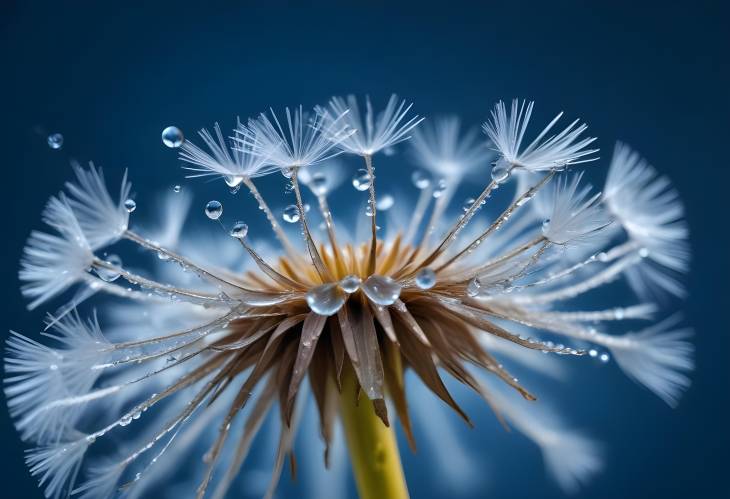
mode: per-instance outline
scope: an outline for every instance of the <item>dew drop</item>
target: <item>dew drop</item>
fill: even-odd
[[[126,201],[125,199],[124,206],[125,208],[128,213],[132,213],[136,208],[136,203],[135,201],[131,199],[127,199]]]
[[[604,352],[600,354],[599,359],[602,363],[608,363],[610,360],[610,356],[609,354]]]
[[[219,201],[215,200],[211,200],[206,204],[205,209],[205,213],[208,218],[212,220],[216,220],[220,218],[222,214],[223,210],[223,206]]]
[[[432,269],[428,268],[423,268],[416,274],[415,278],[415,282],[418,287],[422,289],[430,289],[435,285],[436,281],[436,274]]]
[[[235,223],[230,231],[230,236],[238,239],[242,239],[246,237],[248,230],[248,225],[241,221]]]
[[[551,220],[549,219],[545,219],[542,224],[542,231],[544,235],[547,234],[550,229]]]
[[[377,305],[392,305],[399,298],[401,290],[401,286],[390,277],[377,275],[371,275],[362,285],[362,290],[370,300]]]
[[[327,192],[327,179],[324,173],[318,172],[312,175],[309,181],[308,185],[314,194],[318,196],[323,195]]]
[[[371,184],[371,178],[367,170],[363,169],[359,169],[355,176],[352,180],[352,184],[355,189],[359,191],[365,191],[369,189]]]
[[[345,276],[340,282],[339,285],[345,292],[349,293],[353,293],[358,290],[362,282],[361,278],[353,274]]]
[[[645,258],[649,256],[649,252],[648,248],[642,247],[639,251],[638,253],[641,258]]]
[[[371,217],[373,216],[374,212],[374,211],[371,205],[368,202],[368,206],[367,204],[365,211],[366,216]]]
[[[317,314],[325,316],[330,316],[335,314],[342,306],[345,302],[347,296],[337,283],[328,283],[316,287],[309,290],[306,294],[306,300],[311,310]]]
[[[389,194],[381,194],[379,198],[376,203],[376,209],[382,211],[386,211],[393,207],[395,201],[393,196]]]
[[[177,148],[181,146],[184,140],[184,136],[182,132],[178,127],[174,126],[168,126],[163,130],[161,135],[163,144],[170,148]]]
[[[236,189],[239,188],[243,180],[243,177],[239,176],[226,176],[225,175],[224,180],[227,186],[232,189]]]
[[[109,269],[105,268],[96,268],[95,271],[99,277],[103,280],[107,282],[112,282],[119,278],[120,274],[118,270]],[[120,257],[115,254],[110,254],[105,259],[106,263],[121,268],[122,266],[122,261]]]
[[[496,162],[492,169],[491,174],[492,180],[498,184],[503,184],[510,178],[511,174],[511,165],[503,158],[502,158]]]
[[[446,189],[447,185],[446,180],[442,178],[438,180],[436,184],[432,194],[434,198],[439,198],[442,196]]]
[[[462,210],[465,212],[469,211],[476,200],[475,199],[470,197],[465,200],[462,206]]]
[[[598,351],[595,349],[590,349],[588,352],[589,356],[593,358],[597,357],[598,355]]]
[[[474,297],[477,296],[480,292],[482,287],[480,282],[478,278],[474,278],[468,283],[466,291],[467,293],[470,297]]]
[[[421,190],[425,189],[430,186],[431,180],[427,173],[423,170],[417,169],[412,173],[411,178],[412,182],[417,189]]]
[[[62,148],[64,142],[64,138],[62,134],[58,133],[52,133],[47,138],[47,142],[48,146],[52,149],[57,150]]]
[[[285,222],[292,223],[297,223],[300,219],[300,215],[299,210],[297,206],[292,204],[284,208],[283,212],[282,217]]]
[[[179,185],[175,185],[173,188],[173,192],[176,193],[182,192],[181,191],[181,186]]]

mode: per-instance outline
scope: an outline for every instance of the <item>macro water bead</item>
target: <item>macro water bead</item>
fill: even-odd
[[[47,138],[47,143],[50,148],[57,150],[62,148],[64,142],[64,138],[62,134],[58,133],[51,133]]]
[[[49,199],[42,216],[46,230],[30,232],[20,263],[21,291],[31,308],[50,306],[42,341],[12,331],[7,341],[5,391],[9,412],[28,450],[26,462],[48,498],[162,497],[162,493],[214,497],[273,496],[286,468],[307,476],[327,467],[326,492],[313,497],[346,497],[335,481],[347,481],[349,466],[362,499],[405,499],[409,495],[394,429],[398,426],[413,449],[422,436],[434,451],[419,454],[453,490],[460,471],[469,470],[471,443],[462,447],[441,406],[476,428],[469,437],[479,443],[489,427],[470,415],[493,409],[503,424],[521,434],[538,447],[549,474],[567,493],[576,490],[604,467],[599,443],[577,431],[572,421],[544,409],[553,384],[568,382],[579,393],[592,388],[583,376],[572,378],[560,363],[569,355],[572,370],[614,366],[673,407],[689,384],[693,347],[677,310],[690,257],[682,204],[668,180],[625,144],[615,146],[602,190],[587,186],[578,168],[598,159],[585,125],[572,121],[560,130],[559,116],[542,127],[531,126],[532,101],[499,102],[484,114],[483,136],[451,117],[426,125],[409,102],[393,96],[383,102],[337,96],[310,112],[301,106],[258,114],[225,131],[217,124],[186,140],[176,126],[164,129],[164,145],[178,149],[184,172],[224,191],[249,192],[226,198],[226,210],[250,222],[223,220],[223,204],[209,199],[203,211],[214,227],[197,227],[207,186],[165,187],[162,206],[137,211],[126,172],[117,171],[110,180],[95,166],[73,168],[75,177]],[[488,403],[470,403],[457,383]],[[519,478],[536,471],[522,463]],[[604,391],[596,390],[590,402],[603,400]]]
[[[161,135],[163,144],[170,148],[178,148],[183,144],[184,140],[184,136],[182,131],[178,127],[174,126],[168,126],[163,130]]]

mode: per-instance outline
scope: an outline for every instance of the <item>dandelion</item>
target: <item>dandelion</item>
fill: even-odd
[[[285,128],[273,112],[239,125],[227,143],[219,127],[200,133],[206,150],[186,141],[180,157],[194,175],[233,178],[252,192],[284,250],[251,241],[247,224],[214,217],[227,230],[219,238],[185,230],[189,198],[171,195],[162,211],[164,222],[146,233],[130,227],[129,183],[123,178],[118,200],[111,195],[100,169],[75,167],[77,179],[50,200],[42,217],[51,232],[31,232],[21,263],[20,278],[31,308],[50,302],[76,285],[78,292],[48,320],[44,343],[12,331],[7,342],[5,391],[9,409],[22,438],[33,446],[25,459],[48,497],[146,496],[176,471],[185,457],[198,451],[203,458],[194,473],[197,497],[224,497],[243,467],[260,430],[270,418],[280,422],[274,462],[265,496],[272,497],[300,428],[318,424],[326,463],[341,470],[336,437],[341,423],[361,498],[408,497],[392,424],[397,420],[415,449],[412,412],[420,424],[446,425],[421,398],[406,395],[404,375],[411,370],[419,381],[418,389],[434,395],[470,425],[473,421],[447,387],[442,376],[453,377],[487,401],[505,425],[512,426],[538,445],[549,472],[565,491],[574,491],[604,466],[599,445],[535,401],[535,395],[501,364],[506,357],[539,375],[564,380],[560,356],[613,360],[626,374],[673,406],[688,386],[693,350],[679,315],[629,331],[625,321],[653,321],[662,309],[643,292],[653,288],[677,290],[655,272],[687,270],[686,231],[680,203],[668,182],[624,146],[617,147],[604,193],[594,193],[568,166],[594,159],[589,139],[578,139],[585,127],[573,125],[547,139],[556,117],[526,149],[520,145],[533,107],[514,101],[510,117],[500,101],[485,129],[507,166],[488,173],[483,151],[470,135],[458,140],[456,121],[416,136],[417,155],[426,169],[447,157],[483,178],[481,193],[451,219],[446,205],[435,219],[425,216],[440,201],[420,195],[417,209],[408,208],[407,195],[397,201],[409,215],[408,224],[417,234],[430,227],[444,236],[415,238],[389,227],[363,240],[348,240],[332,215],[329,198],[341,179],[340,166],[316,169],[341,149],[365,157],[373,184],[372,154],[405,139],[420,120],[406,116],[411,108],[393,97],[377,120],[368,101],[364,122],[351,99],[333,99],[329,109],[308,118],[302,109],[286,112]],[[295,194],[305,252],[291,245],[252,179],[279,170]],[[635,285],[639,299],[584,309],[588,294],[623,278]],[[122,239],[155,256],[152,268],[138,272],[107,251]],[[511,203],[493,208],[494,189],[509,189],[512,169],[541,172],[531,185],[517,188]],[[113,302],[87,319],[75,308],[93,293],[105,293],[128,304]],[[469,458],[461,454],[441,469],[468,470]],[[327,240],[317,240],[308,227],[316,217],[322,221]],[[305,416],[310,391],[319,422]],[[319,210],[305,210],[304,198],[312,195]],[[369,192],[374,221],[375,190]],[[450,436],[449,453],[459,452]]]

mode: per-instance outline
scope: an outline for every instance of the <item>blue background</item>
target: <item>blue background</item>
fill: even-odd
[[[579,497],[728,497],[727,467],[730,462],[728,335],[728,138],[728,10],[719,2],[670,2],[652,5],[639,2],[531,3],[527,2],[464,4],[453,2],[391,6],[376,1],[337,7],[318,4],[271,2],[267,8],[242,6],[232,2],[160,2],[156,7],[119,7],[115,1],[102,5],[3,1],[0,7],[0,157],[2,200],[2,327],[31,333],[39,328],[41,312],[27,313],[18,290],[17,263],[30,228],[37,227],[44,202],[69,176],[68,158],[94,159],[117,179],[120,168],[129,167],[139,201],[184,180],[173,152],[159,145],[160,130],[172,123],[186,131],[252,114],[272,105],[317,104],[333,94],[352,92],[382,98],[395,91],[413,100],[423,115],[456,112],[468,123],[480,124],[494,101],[519,96],[536,100],[539,121],[560,110],[588,121],[607,157],[615,139],[621,138],[637,148],[672,179],[686,202],[694,255],[686,308],[688,320],[696,328],[697,365],[693,385],[674,411],[608,366],[588,384],[580,376],[570,381],[571,404],[561,408],[606,443],[607,468]],[[542,474],[537,451],[523,440],[481,439],[478,452],[498,463],[489,497],[561,497],[560,491]],[[0,412],[2,497],[41,497],[23,463],[21,445],[4,410]],[[441,497],[446,492],[430,485],[439,472],[420,465],[417,455],[406,460],[414,497]],[[61,152],[45,146],[46,132],[61,131],[67,140]]]

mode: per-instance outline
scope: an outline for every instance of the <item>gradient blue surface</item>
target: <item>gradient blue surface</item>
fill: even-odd
[[[95,161],[116,178],[121,168],[128,167],[140,202],[184,179],[174,153],[160,145],[159,132],[170,123],[190,131],[219,120],[223,124],[272,106],[321,103],[331,95],[352,92],[382,98],[394,91],[414,101],[420,114],[459,113],[467,123],[480,124],[494,101],[519,96],[536,100],[540,120],[559,110],[587,120],[607,158],[615,139],[627,140],[673,180],[686,202],[694,255],[686,309],[688,320],[696,329],[697,363],[694,384],[675,411],[622,376],[613,365],[571,381],[560,409],[606,444],[607,470],[579,495],[587,498],[728,497],[730,486],[725,475],[730,456],[730,433],[727,428],[730,337],[726,317],[729,304],[727,157],[729,62],[728,9],[719,2],[645,5],[639,2],[579,3],[464,5],[453,2],[391,6],[375,2],[349,7],[274,2],[268,7],[245,7],[232,2],[166,2],[147,8],[5,1],[0,5],[0,139],[2,154],[2,279],[3,329],[36,332],[43,312],[26,312],[18,290],[17,263],[30,228],[40,227],[39,214],[46,200],[70,176],[69,157]],[[486,428],[460,432],[485,465],[488,485],[472,492],[472,497],[562,497],[560,491],[544,476],[537,452],[523,438],[501,434],[491,418],[481,417]],[[0,413],[2,498],[42,497],[23,463],[23,450],[4,409]],[[438,470],[424,466],[419,455],[405,457],[414,498],[442,497],[449,492],[440,487]],[[46,132],[61,131],[66,141],[62,151],[51,151],[45,144]],[[296,498],[298,489],[286,483],[281,492]]]

